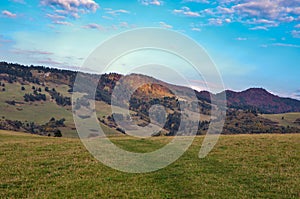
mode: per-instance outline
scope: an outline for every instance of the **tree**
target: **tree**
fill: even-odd
[[[54,132],[54,137],[62,137],[61,131],[58,129],[57,128]]]

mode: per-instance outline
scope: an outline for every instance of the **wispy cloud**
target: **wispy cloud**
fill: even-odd
[[[186,16],[189,17],[200,17],[200,16],[199,12],[190,11],[192,10],[188,7],[186,6],[183,7],[179,9],[175,9],[173,10],[173,14]]]
[[[157,0],[139,0],[139,1],[141,4],[146,6],[151,5],[159,6],[163,5],[163,1]]]
[[[183,0],[182,3],[189,3],[191,2],[196,3],[200,3],[207,4],[210,2],[207,0]]]
[[[129,14],[130,12],[130,11],[122,9],[116,10],[108,9],[106,13],[112,15],[112,16],[116,16],[122,14]]]
[[[253,30],[261,30],[268,31],[269,30],[268,27],[264,26],[256,26],[248,29]]]
[[[61,15],[55,14],[46,14],[47,17],[53,20],[63,20],[67,17]]]
[[[18,49],[14,49],[10,51],[16,54],[22,54],[37,55],[53,55],[53,53],[51,52],[39,50],[32,50]]]
[[[241,41],[245,41],[249,39],[247,38],[239,37],[234,40]]]
[[[217,25],[218,26],[223,24],[223,20],[219,18],[212,18],[208,19],[210,25]]]
[[[2,13],[4,16],[11,18],[16,18],[17,16],[17,15],[7,10],[3,10]]]
[[[53,65],[60,66],[64,63],[55,61],[53,59],[49,58],[44,58],[46,59],[39,60],[36,62],[40,64],[51,65]]]
[[[271,45],[274,46],[285,47],[300,48],[300,45],[291,44],[283,43],[275,43]]]
[[[201,29],[200,28],[192,27],[191,29],[192,31],[201,32]]]
[[[16,3],[26,4],[25,3],[25,1],[23,0],[9,0]]]
[[[72,26],[73,24],[69,22],[65,21],[61,21],[57,20],[58,21],[53,21],[53,23],[59,25]]]
[[[168,24],[164,22],[159,22],[159,23],[162,28],[171,29],[173,28],[173,26]]]
[[[289,97],[299,100],[300,100],[300,89],[297,90],[293,92],[293,93],[289,95]]]
[[[293,44],[287,43],[273,43],[268,45],[266,44],[261,45],[261,47],[266,48],[271,46],[276,47],[281,47],[296,48],[300,48],[300,45]]]
[[[84,26],[83,27],[83,28],[88,29],[96,29],[101,31],[106,29],[102,26],[98,24],[94,23],[89,23],[91,24],[88,24]]]
[[[3,35],[0,35],[0,43],[9,43],[14,41],[10,39],[6,39]]]
[[[111,17],[106,16],[102,16],[103,19],[112,20],[114,19]]]
[[[298,30],[294,30],[290,33],[292,33],[293,37],[298,38],[300,38],[300,31]]]

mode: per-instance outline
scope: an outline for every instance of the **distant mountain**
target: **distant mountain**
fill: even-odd
[[[258,112],[263,113],[271,113],[275,114],[280,113],[295,112],[299,112],[300,110],[300,101],[299,101],[295,99],[288,98],[284,98],[274,95],[270,93],[266,90],[262,88],[251,88],[241,92],[236,92],[228,90],[224,91],[226,92],[227,99],[227,103],[230,108],[245,109],[256,109]]]

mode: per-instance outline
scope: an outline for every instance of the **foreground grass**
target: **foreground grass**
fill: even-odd
[[[300,198],[299,186],[300,182],[300,135],[252,135],[222,136],[213,151],[204,159],[199,159],[198,154],[203,137],[197,137],[191,148],[178,160],[167,168],[155,172],[144,174],[129,174],[110,169],[97,161],[89,154],[78,139],[61,139],[42,137],[4,131],[0,131],[0,198]],[[151,151],[168,142],[170,138],[155,138],[137,141],[127,137],[113,137],[113,141],[123,148],[144,152]]]

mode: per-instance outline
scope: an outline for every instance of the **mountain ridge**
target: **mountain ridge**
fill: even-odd
[[[300,112],[300,101],[292,98],[278,96],[271,93],[264,88],[259,88],[255,87],[240,91],[226,90],[220,93],[214,94],[204,90],[202,91],[198,91],[184,86],[171,84],[155,78],[142,74],[133,73],[127,76],[129,77],[131,86],[137,82],[144,82],[151,81],[157,84],[154,88],[160,92],[157,96],[163,96],[165,91],[166,96],[173,96],[172,90],[181,93],[188,93],[192,90],[194,91],[198,99],[210,103],[210,96],[218,96],[225,92],[227,100],[227,104],[229,108],[234,108],[246,110],[247,109],[254,109],[261,113],[274,114],[292,112]],[[5,62],[0,62],[0,74],[2,78],[5,73],[9,75],[16,75],[23,78],[22,75],[26,75],[30,74],[36,81],[42,80],[52,81],[69,85],[71,89],[74,83],[78,71],[74,71],[65,69],[52,68],[41,66],[26,66],[18,64],[14,64]],[[107,93],[103,91],[100,95],[100,100],[104,98],[108,101],[107,95],[111,94],[116,82],[121,79],[125,75],[114,73],[99,75],[86,72],[79,72],[89,77],[93,82],[97,79],[104,79],[105,83],[98,89],[107,89]],[[44,71],[44,75],[38,75],[29,73],[32,70]],[[152,92],[144,86],[144,92]],[[169,89],[163,89],[162,87],[171,88]],[[46,73],[48,77],[44,77]],[[158,86],[159,83],[162,86]]]

